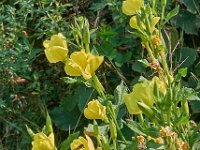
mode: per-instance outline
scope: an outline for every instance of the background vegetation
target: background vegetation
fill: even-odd
[[[43,126],[46,117],[45,112],[48,110],[53,121],[57,143],[60,143],[69,133],[81,129],[88,121],[81,116],[86,102],[97,94],[94,90],[78,84],[75,85],[67,84],[66,75],[63,70],[62,64],[53,65],[47,62],[42,43],[44,39],[49,38],[52,34],[63,33],[67,38],[70,49],[77,49],[69,42],[73,40],[73,34],[70,28],[74,21],[74,16],[84,16],[89,19],[92,34],[91,39],[93,42],[92,49],[97,51],[106,57],[106,60],[100,69],[104,72],[101,76],[103,82],[107,90],[112,92],[122,80],[130,87],[138,80],[140,75],[148,78],[154,73],[142,63],[136,60],[141,59],[145,52],[141,52],[141,44],[139,39],[129,34],[130,29],[127,16],[123,15],[121,11],[121,0],[45,0],[4,0],[0,2],[0,102],[0,149],[4,150],[23,150],[30,149],[30,144],[31,140],[26,130],[25,125],[27,125],[37,132]],[[176,5],[180,5],[180,11],[178,15],[172,19],[163,32],[165,40],[169,44],[168,48],[172,55],[173,63],[169,54],[169,63],[174,72],[183,67],[188,67],[188,74],[182,81],[184,86],[193,88],[200,92],[200,39],[199,35],[200,21],[200,0],[177,0],[179,1],[169,0],[167,4],[168,12]],[[190,103],[190,108],[192,112],[191,118],[199,123],[200,107],[200,101],[194,101]],[[121,108],[121,117],[126,115],[125,108]]]

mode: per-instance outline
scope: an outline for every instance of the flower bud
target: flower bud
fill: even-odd
[[[116,140],[117,136],[117,133],[116,126],[113,120],[111,120],[109,125],[110,127],[111,138],[114,140]]]
[[[100,103],[98,100],[93,100],[88,103],[88,107],[84,109],[84,116],[88,119],[99,119],[103,120],[107,119],[106,112],[106,107],[101,104]]]
[[[151,108],[145,104],[141,102],[137,102],[137,104],[140,110],[147,116],[151,119],[154,120],[155,118],[155,114]]]

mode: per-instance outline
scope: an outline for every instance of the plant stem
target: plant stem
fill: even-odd
[[[111,109],[113,109],[111,107],[113,106],[108,105],[107,109],[108,107],[108,111],[112,118],[116,126],[117,131],[119,134],[122,140],[126,143],[127,143],[127,142],[121,131],[119,126],[116,120],[115,114],[114,116]]]
[[[144,119],[142,114],[141,112],[138,116],[139,121],[143,127],[144,124]]]
[[[90,51],[89,44],[85,44],[85,49],[88,54]]]
[[[105,92],[105,90],[101,83],[96,75],[93,75],[92,78],[94,88],[96,89],[98,93],[102,98],[106,99]]]

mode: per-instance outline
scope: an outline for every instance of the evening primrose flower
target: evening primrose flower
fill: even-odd
[[[141,101],[142,102],[146,104],[147,106],[152,107],[153,107],[154,101],[154,96],[153,89],[151,85],[151,82],[145,79],[145,81],[144,82],[135,84],[131,93],[129,94],[125,94],[124,97],[124,101],[129,113],[132,114],[139,114],[143,112],[139,109],[139,108],[137,104],[137,102]]]
[[[98,119],[105,120],[107,118],[106,113],[106,107],[101,104],[98,100],[93,100],[88,103],[88,107],[84,109],[84,116],[88,119]]]
[[[144,5],[144,0],[125,0],[124,2],[123,0],[122,7],[122,12],[127,15],[133,15],[137,13],[138,12],[140,12],[140,8]]]
[[[135,29],[139,29],[138,22],[137,21],[137,17],[136,16],[132,16],[129,22],[129,24],[131,27],[131,28]],[[150,23],[150,27],[151,33],[155,30],[155,27],[158,22],[159,22],[160,18],[161,17],[153,17]],[[146,27],[144,23],[142,21],[141,24],[141,28],[145,30],[146,30]]]
[[[64,68],[66,73],[67,74],[71,76],[81,76],[81,75],[87,80],[91,78],[94,73],[98,68],[101,64],[103,62],[104,58],[103,56],[94,56],[94,55],[90,53],[86,53],[86,52],[82,50],[82,51],[72,53],[69,60],[66,63]]]
[[[129,113],[132,114],[139,114],[143,112],[138,108],[137,102],[142,102],[146,105],[150,107],[150,108],[153,107],[154,102],[155,98],[154,91],[153,91],[155,83],[157,84],[159,91],[163,93],[164,94],[166,94],[166,86],[164,82],[159,79],[159,78],[155,76],[151,81],[144,79],[144,81],[139,83],[135,84],[131,93],[127,94],[124,95],[124,101]]]
[[[73,141],[70,145],[71,150],[95,150],[93,143],[89,136],[85,135],[86,136],[86,140],[85,138],[81,136],[77,139],[73,140]]]
[[[68,52],[68,50],[66,40],[64,36],[60,33],[56,34],[58,35],[53,35],[50,40],[45,40],[43,43],[43,44],[45,48],[45,54],[47,58],[50,63],[56,63],[60,61],[64,61],[66,59]]]
[[[34,139],[32,143],[32,150],[56,150],[56,148],[54,144],[54,134],[52,133],[47,137],[43,132],[39,132],[41,133],[38,133],[34,135]]]

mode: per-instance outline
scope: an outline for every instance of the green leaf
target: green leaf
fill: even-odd
[[[83,110],[86,106],[88,102],[94,98],[95,98],[96,93],[94,89],[92,88],[88,88],[84,86],[81,86],[77,88],[76,91],[76,96],[78,104],[78,107],[81,112],[83,111]]]
[[[133,62],[132,69],[133,70],[140,73],[145,73],[146,69],[148,65],[148,62],[141,60],[136,61],[134,64]]]
[[[191,103],[190,101],[191,110],[192,108],[192,113],[196,114],[194,113],[200,113],[200,101],[192,101]]]
[[[174,126],[179,126],[179,125],[188,123],[189,119],[189,117],[187,116],[182,116],[180,117],[174,121]]]
[[[145,136],[147,135],[143,132],[141,130],[139,126],[135,121],[131,120],[127,120],[127,124],[126,122],[124,122],[127,127],[128,127],[133,131],[139,135]]]
[[[178,74],[182,77],[186,77],[187,73],[188,68],[187,70],[187,68],[182,68],[178,70]]]
[[[165,20],[164,24],[168,22],[171,18],[177,15],[179,11],[179,5],[177,6],[168,13],[165,19]]]
[[[60,150],[70,150],[70,145],[73,141],[73,140],[78,138],[79,134],[79,132],[75,132],[77,133],[70,134],[67,138],[67,139],[62,142],[60,148]]]
[[[110,3],[100,2],[102,3],[93,3],[91,7],[90,8],[91,10],[96,11],[101,10],[99,9],[104,9],[106,6],[112,4]]]
[[[191,34],[198,35],[198,33],[200,26],[200,16],[193,14],[187,11],[183,11],[180,13],[172,19],[172,24],[173,24],[177,27],[179,27],[183,29],[187,34]]]
[[[185,67],[190,67],[195,61],[197,57],[197,53],[195,49],[190,48],[186,47],[181,47],[183,48],[176,49],[176,50],[173,57],[174,62],[174,66],[181,65],[180,67],[182,68]]]
[[[66,83],[69,84],[73,84],[79,81],[75,78],[68,77],[64,77],[60,79],[62,80]]]
[[[103,41],[99,47],[98,46],[99,53],[100,55],[104,55],[105,56],[110,60],[114,59],[115,58],[117,53],[116,48],[113,47],[112,43],[111,43],[107,41]]]
[[[198,150],[200,147],[200,141],[198,140],[197,140],[192,147],[192,150]]]
[[[93,88],[89,88],[83,85],[81,85],[79,86],[75,89],[74,90],[74,94],[72,95],[68,95],[68,96],[63,98],[60,104],[60,107],[65,110],[70,111],[72,111],[75,107],[77,104],[80,111],[81,113],[87,104],[88,102],[88,101],[94,98],[96,93],[94,89]]]
[[[124,103],[123,101],[123,97],[126,92],[127,94],[127,88],[124,84],[122,80],[120,84],[120,85],[117,86],[114,92],[114,96],[116,101],[116,103],[118,106],[118,107]]]
[[[129,52],[129,51],[125,53],[117,53],[115,58],[114,58],[116,66],[121,67],[122,65],[130,60],[132,55],[132,52]]]
[[[200,0],[179,0],[180,2],[184,4],[187,8],[188,11],[194,14],[198,13],[197,12],[197,9],[200,10],[199,6],[200,2]]]
[[[79,118],[81,114],[77,107],[71,111],[68,111],[63,109],[59,107],[57,107],[53,109],[50,113],[52,117],[53,122],[59,129],[67,131],[70,130],[74,129],[76,126],[77,124],[77,127],[81,125],[82,124],[82,120],[79,121]]]
[[[198,94],[194,89],[190,88],[184,87],[184,98],[190,101],[196,100],[200,100],[200,97],[199,99]]]
[[[127,146],[126,147],[124,150],[134,150],[138,149],[138,145],[137,141],[132,141],[131,144],[130,144]]]

